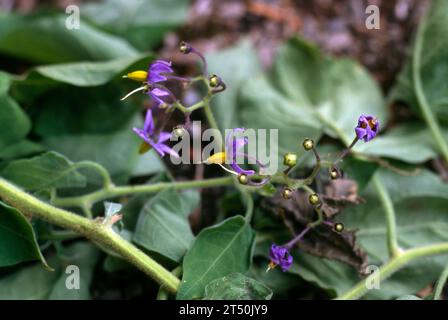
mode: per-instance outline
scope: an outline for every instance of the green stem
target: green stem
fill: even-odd
[[[174,182],[164,182],[147,185],[127,186],[120,186],[118,187],[114,186],[108,189],[101,189],[85,195],[73,197],[55,198],[52,203],[56,206],[65,207],[82,207],[86,204],[90,205],[102,200],[130,194],[136,194],[155,193],[170,188],[177,190],[196,188],[214,187],[232,185],[233,181],[233,177],[225,177],[221,178],[217,178],[201,180]]]
[[[245,219],[248,224],[250,224],[252,219],[254,206],[254,202],[252,197],[250,193],[249,192],[245,192],[243,191],[242,195],[243,195],[245,199],[246,209],[245,215]]]
[[[114,185],[113,184],[112,180],[107,170],[102,166],[92,161],[82,161],[75,163],[72,168],[75,169],[86,168],[90,168],[94,170],[99,174],[100,174],[103,179],[103,186],[105,189],[109,188]]]
[[[387,231],[387,241],[389,253],[390,257],[395,257],[399,255],[401,250],[398,245],[397,237],[396,224],[395,212],[394,208],[393,203],[387,190],[376,174],[372,179],[375,187],[380,198],[384,211],[386,217]]]
[[[442,272],[442,273],[439,279],[438,279],[434,293],[434,295],[433,299],[436,300],[440,300],[441,295],[444,287],[448,279],[448,265]]]
[[[382,281],[409,263],[416,259],[434,255],[448,253],[448,242],[445,243],[435,244],[417,248],[410,249],[402,252],[400,255],[393,258],[388,262],[381,267],[378,272],[379,279]],[[366,285],[366,279],[363,279],[351,289],[347,292],[341,296],[336,299],[341,300],[350,300],[357,299],[361,297],[367,293],[369,289]]]
[[[426,24],[426,17],[423,17],[417,32],[415,43],[414,52],[412,62],[412,76],[416,92],[416,96],[420,110],[426,123],[428,126],[436,143],[446,162],[448,163],[448,146],[446,142],[443,137],[440,127],[436,118],[431,110],[422,86],[420,74],[421,57],[423,34]]]
[[[179,279],[142,251],[121,237],[106,225],[96,220],[91,220],[72,213],[62,209],[56,208],[30,195],[2,178],[0,178],[0,197],[5,201],[19,210],[24,214],[33,216],[59,226],[76,232],[88,238],[93,242],[118,254],[159,283],[167,288],[171,292],[175,293],[180,283]]]
[[[209,124],[211,127],[212,128],[219,131],[219,128],[212,111],[210,105],[209,101],[204,101],[204,109],[205,115]]]

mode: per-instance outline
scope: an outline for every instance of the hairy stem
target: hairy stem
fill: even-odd
[[[441,276],[440,277],[437,282],[434,293],[434,295],[433,299],[435,300],[439,300],[441,296],[443,289],[448,279],[448,265],[442,272]]]
[[[147,185],[127,186],[113,186],[108,189],[101,189],[85,195],[72,197],[54,198],[52,202],[53,205],[63,207],[79,207],[83,208],[84,205],[91,205],[102,200],[130,194],[136,194],[155,193],[170,188],[177,190],[196,188],[214,187],[232,185],[233,181],[232,177],[224,177],[222,178],[217,178],[200,180],[176,182],[164,182]]]
[[[425,121],[428,126],[436,144],[443,156],[446,162],[448,162],[448,146],[442,134],[439,124],[430,107],[423,89],[420,73],[423,34],[426,24],[426,17],[424,17],[421,22],[416,35],[414,51],[412,62],[412,76],[415,88],[419,108]]]
[[[386,188],[380,180],[378,176],[374,175],[372,179],[377,192],[380,198],[382,204],[386,219],[387,231],[387,243],[390,257],[397,257],[400,253],[400,249],[398,245],[397,238],[396,223],[395,212],[393,204],[389,194]]]
[[[434,255],[444,254],[448,253],[448,242],[445,243],[435,244],[417,248],[410,249],[402,252],[399,256],[393,258],[379,269],[377,275],[381,281],[383,281],[397,271],[409,263],[416,259]],[[366,279],[363,279],[351,289],[347,292],[341,296],[336,299],[341,300],[351,300],[360,298],[368,292],[368,287],[366,284]]]
[[[108,226],[97,220],[91,220],[72,213],[62,209],[56,208],[30,195],[2,178],[0,178],[0,197],[6,202],[18,209],[24,214],[33,216],[59,226],[76,232],[82,235],[101,246],[116,253],[144,272],[171,292],[175,293],[180,283],[179,279],[142,251],[121,237]]]

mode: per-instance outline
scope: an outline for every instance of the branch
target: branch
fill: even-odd
[[[170,292],[175,293],[180,283],[179,279],[150,257],[129,242],[122,238],[109,227],[98,221],[88,219],[72,213],[52,206],[28,194],[0,177],[0,197],[5,201],[19,210],[24,214],[33,216],[59,226],[76,232],[96,243],[100,246],[115,252],[162,285]]]

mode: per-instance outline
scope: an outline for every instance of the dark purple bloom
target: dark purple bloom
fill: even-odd
[[[162,132],[157,135],[155,134],[153,118],[152,117],[152,112],[149,108],[146,114],[146,116],[144,125],[143,129],[137,128],[133,128],[133,131],[140,137],[149,145],[155,149],[162,157],[167,153],[168,153],[175,157],[179,157],[178,153],[164,143],[170,139],[171,133],[167,132]]]
[[[244,146],[248,141],[247,137],[239,138],[235,137],[235,133],[246,131],[244,128],[234,128],[232,132],[227,135],[226,140],[226,152],[227,160],[234,171],[239,174],[252,175],[256,172],[253,170],[245,170],[240,167],[237,163],[237,156],[241,155],[247,158],[249,156],[243,153],[239,153],[238,150],[244,147]]]
[[[288,248],[272,244],[269,254],[271,262],[270,263],[269,268],[273,268],[278,265],[281,267],[282,271],[287,271],[291,266],[293,261],[293,257],[289,254]]]
[[[370,141],[371,140],[377,135],[379,127],[379,122],[375,117],[371,116],[369,116],[361,115],[358,120],[358,124],[355,130],[357,138],[366,142]]]

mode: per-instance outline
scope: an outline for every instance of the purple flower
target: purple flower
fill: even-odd
[[[358,124],[356,128],[355,127],[355,132],[358,139],[363,140],[367,142],[371,140],[377,135],[379,127],[379,122],[375,117],[371,116],[369,116],[361,115],[358,120]]]
[[[154,62],[150,64],[148,71],[147,82],[151,84],[155,83],[160,82],[166,81],[167,79],[166,75],[167,75],[174,72],[172,68],[171,67],[171,62],[166,61],[162,60],[155,60]]]
[[[226,153],[227,159],[230,163],[231,168],[238,174],[252,175],[256,172],[253,170],[245,170],[240,167],[237,163],[237,156],[241,155],[247,158],[250,157],[243,153],[239,153],[238,150],[242,148],[246,145],[248,141],[247,137],[239,138],[235,137],[235,133],[246,131],[244,128],[234,128],[231,133],[228,134],[226,138]]]
[[[144,125],[143,129],[137,128],[133,128],[133,131],[140,137],[150,146],[154,148],[162,157],[167,153],[168,153],[175,157],[179,157],[178,153],[163,143],[170,139],[171,133],[166,132],[162,132],[156,136],[155,131],[154,124],[152,116],[152,112],[149,108],[146,114],[146,116]]]
[[[281,267],[282,271],[286,271],[291,267],[293,260],[293,258],[286,247],[278,246],[274,244],[272,244],[269,254],[271,260],[269,266],[271,269],[278,265]]]

